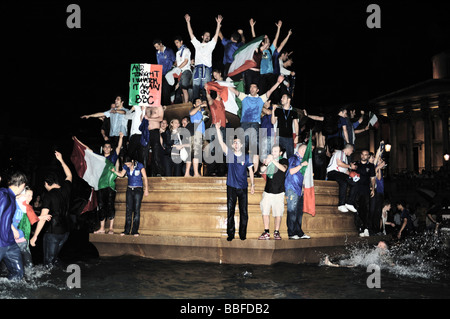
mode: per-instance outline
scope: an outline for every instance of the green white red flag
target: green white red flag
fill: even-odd
[[[162,65],[136,63],[131,65],[130,72],[130,80],[129,103],[130,106],[161,106],[162,78]]]
[[[256,67],[256,63],[253,58],[255,51],[259,46],[263,40],[265,36],[261,36],[256,38],[250,42],[242,46],[233,54],[234,60],[230,66],[228,74],[229,77],[232,77],[247,70],[251,68]]]
[[[79,177],[83,179],[95,190],[111,187],[115,191],[115,180],[118,176],[110,170],[115,167],[108,159],[103,156],[96,154],[91,150],[88,149],[76,139],[74,139],[74,145],[71,157],[71,160]]]
[[[315,195],[313,173],[312,148],[311,131],[310,136],[308,143],[307,148],[303,157],[302,162],[308,162],[308,165],[301,168],[300,170],[304,177],[303,179],[304,195],[303,211],[312,215],[314,217],[316,212],[315,203]]]

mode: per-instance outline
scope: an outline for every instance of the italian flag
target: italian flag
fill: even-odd
[[[371,126],[377,129],[379,126],[378,117],[374,114],[372,114],[368,117],[370,118],[369,123]]]
[[[236,97],[234,93],[228,88],[235,87],[233,83],[234,82],[218,81],[207,82],[208,86],[208,93],[212,90],[217,92],[217,93],[221,98],[224,104],[226,111],[231,113],[237,115],[239,108],[236,101]]]
[[[109,187],[115,190],[115,180],[117,175],[110,170],[114,168],[114,165],[105,157],[94,153],[92,150],[88,149],[75,138],[74,139],[74,145],[71,157],[71,160],[79,177],[83,179],[95,190],[103,189]]]
[[[135,63],[131,65],[130,71],[129,94],[129,106],[161,106],[162,77],[162,65],[139,63]]]
[[[303,211],[312,215],[315,216],[315,196],[313,174],[312,150],[311,130],[310,133],[310,137],[308,143],[307,148],[303,157],[302,162],[308,162],[308,165],[301,168],[300,170],[304,177],[303,181],[304,191],[304,196]]]
[[[264,35],[256,38],[250,42],[242,46],[233,54],[234,60],[230,66],[228,76],[232,77],[251,68],[256,67],[256,63],[253,59],[253,56],[256,50],[264,39]]]

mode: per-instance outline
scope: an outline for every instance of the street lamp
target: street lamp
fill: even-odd
[[[447,162],[450,160],[450,154],[446,153],[444,155],[444,161]]]

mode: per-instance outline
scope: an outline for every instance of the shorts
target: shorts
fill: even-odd
[[[282,217],[284,213],[285,194],[284,192],[277,194],[268,193],[264,191],[262,195],[262,199],[260,203],[260,207],[262,212],[262,215],[270,215],[270,211],[272,208],[272,213],[273,217]]]
[[[186,90],[192,87],[192,73],[190,70],[187,70],[183,71],[180,77],[179,82],[181,89],[186,89]]]

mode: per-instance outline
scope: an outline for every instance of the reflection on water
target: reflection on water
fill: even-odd
[[[357,265],[353,268],[338,268],[328,267],[321,264],[278,264],[270,266],[238,265],[225,265],[191,262],[158,261],[129,256],[102,258],[87,262],[76,262],[81,271],[81,288],[67,288],[67,279],[70,274],[60,268],[46,269],[40,264],[27,271],[24,280],[20,283],[11,283],[5,278],[0,278],[0,298],[56,298],[67,299],[102,298],[205,299],[283,299],[308,298],[448,298],[450,294],[450,281],[447,273],[449,258],[448,249],[443,241],[433,236],[425,236],[419,239],[413,238],[398,245],[390,245],[388,256],[381,256],[374,247],[348,247],[348,256],[329,256],[333,261],[343,265]],[[367,266],[374,263],[381,266],[381,289],[369,289],[366,284],[368,274]]]

